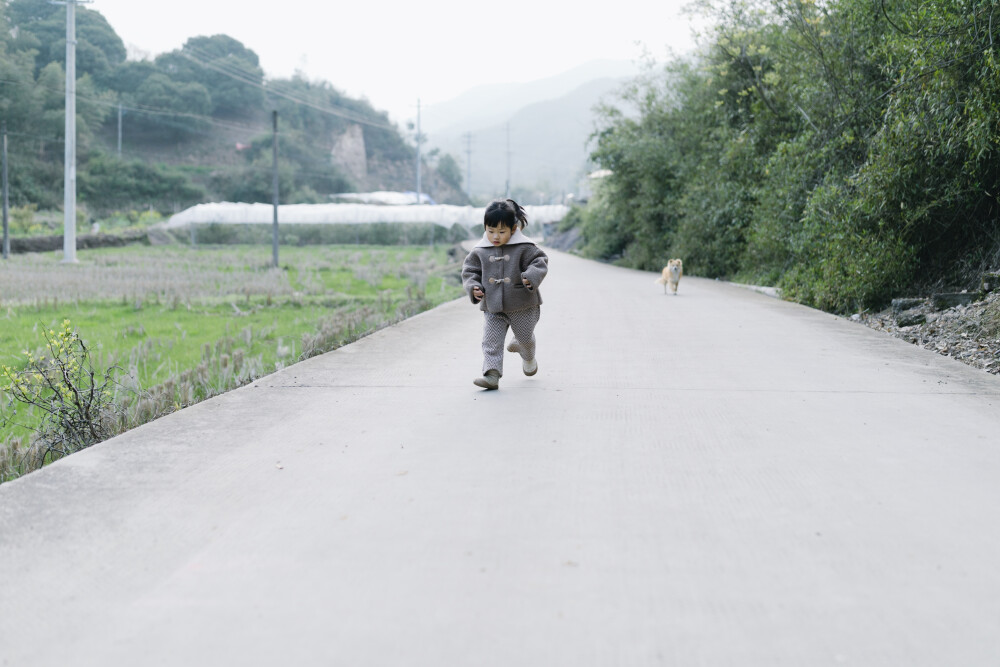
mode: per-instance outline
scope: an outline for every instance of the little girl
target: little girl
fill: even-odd
[[[484,216],[484,236],[465,259],[462,272],[463,284],[473,303],[479,303],[485,317],[482,344],[484,357],[483,376],[475,379],[473,383],[486,389],[497,389],[503,369],[503,346],[509,326],[515,338],[506,349],[521,355],[523,372],[530,377],[537,372],[534,329],[539,319],[542,300],[537,288],[547,273],[547,255],[520,231],[527,225],[527,218],[523,208],[511,199],[493,201],[486,208]]]

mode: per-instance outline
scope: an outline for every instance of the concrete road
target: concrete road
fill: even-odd
[[[1000,664],[1000,379],[845,320],[723,283],[685,277],[677,297],[664,295],[653,274],[619,269],[553,252],[539,333],[539,375],[524,378],[512,354],[499,392],[477,390],[481,314],[462,299],[82,452],[0,489],[0,666],[372,665],[445,666],[789,665],[975,666]]]

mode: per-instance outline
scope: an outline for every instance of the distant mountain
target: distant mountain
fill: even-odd
[[[637,67],[628,61],[595,61],[557,76],[528,83],[480,86],[449,102],[431,107],[421,128],[428,138],[426,147],[454,155],[466,176],[468,158],[466,134],[471,135],[471,178],[473,195],[489,197],[503,194],[507,178],[507,157],[509,148],[511,188],[543,190],[551,196],[574,192],[585,169],[588,152],[587,141],[594,128],[594,106],[613,93],[638,73]]]
[[[422,114],[422,131],[430,135],[438,132],[459,133],[505,122],[516,111],[534,103],[558,98],[595,79],[610,78],[629,78],[639,74],[639,69],[634,62],[616,60],[594,60],[557,75],[525,83],[503,83],[477,86],[450,101],[426,106]]]

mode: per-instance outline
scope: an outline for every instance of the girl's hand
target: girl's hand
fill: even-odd
[[[478,287],[474,287],[472,293],[474,298],[478,301],[482,299],[484,295],[483,291]]]
[[[530,282],[527,278],[522,278],[522,282],[525,286],[527,288],[531,290],[532,286]]]

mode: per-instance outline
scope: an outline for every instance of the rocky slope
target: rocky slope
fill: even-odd
[[[945,307],[941,299],[896,299],[892,308],[875,313],[855,314],[851,319],[909,342],[951,357],[987,372],[1000,375],[1000,290],[990,292],[984,297],[969,303]]]

